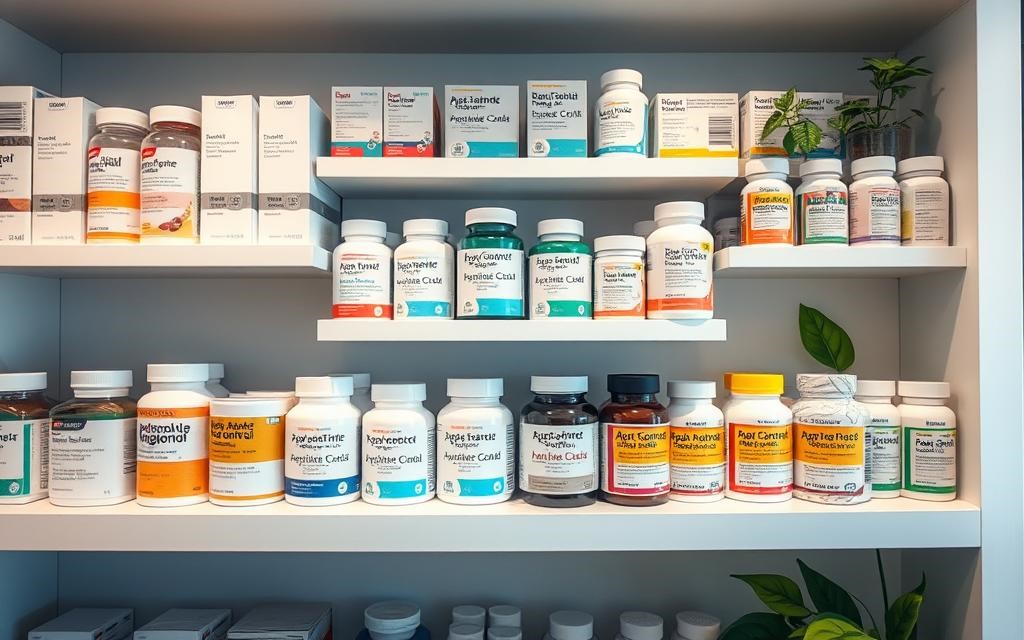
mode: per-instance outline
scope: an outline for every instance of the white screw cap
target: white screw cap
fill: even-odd
[[[746,163],[744,173],[745,177],[750,177],[758,175],[773,174],[781,174],[786,177],[789,172],[789,161],[785,158],[765,158],[750,160]]]
[[[169,105],[153,106],[149,112],[149,121],[153,124],[164,122],[176,122],[189,124],[197,127],[201,126],[201,113],[197,110],[181,106]]]
[[[129,370],[110,370],[106,371],[72,371],[70,375],[70,388],[75,389],[126,389],[131,387],[133,383],[133,372]]]
[[[408,219],[403,224],[402,231],[403,235],[407,237],[413,235],[423,235],[448,236],[448,222],[438,219]]]
[[[901,175],[908,173],[920,171],[932,171],[940,173],[944,171],[944,160],[942,156],[920,156],[918,157],[905,159],[898,162],[898,174]]]
[[[859,174],[867,172],[878,171],[888,171],[894,173],[896,170],[896,161],[895,157],[889,156],[872,156],[856,159],[851,164],[851,174],[855,177]]]
[[[689,201],[674,201],[672,202],[667,202],[656,205],[654,211],[654,219],[658,224],[663,220],[675,218],[679,218],[695,220],[703,220],[705,215],[705,208],[703,202]]]
[[[484,640],[484,627],[478,624],[460,623],[450,625],[449,629],[448,640]]]
[[[619,83],[629,83],[635,85],[642,90],[642,83],[643,77],[641,73],[635,70],[629,69],[614,69],[601,74],[600,83],[602,90],[605,90],[608,86]]]
[[[515,211],[507,208],[495,207],[481,207],[467,210],[465,216],[465,222],[466,226],[479,223],[497,223],[517,226],[517,215]]]
[[[861,396],[886,397],[890,398],[896,394],[896,385],[895,381],[889,380],[866,380],[858,379],[856,391],[856,395]]]
[[[646,247],[645,237],[650,234],[637,234],[635,235],[619,235],[603,236],[599,237],[594,240],[594,251],[619,250],[645,251]],[[653,225],[653,221],[649,221]]]
[[[949,398],[950,394],[950,386],[948,382],[908,381],[898,381],[898,395],[905,398],[936,398],[940,399]]]
[[[125,124],[147,129],[149,126],[149,118],[146,113],[133,109],[117,107],[105,107],[100,108],[96,112],[96,125],[111,124]]]
[[[669,398],[708,399],[712,399],[716,397],[716,383],[712,381],[690,381],[670,380],[667,384],[667,390]]]
[[[717,617],[702,612],[690,611],[685,611],[676,614],[677,634],[684,640],[717,640],[720,632],[721,622]]]
[[[510,605],[495,605],[488,608],[488,625],[491,627],[512,627],[517,628],[521,627],[521,610],[517,607]]]
[[[363,219],[351,219],[349,220],[343,220],[341,224],[341,234],[343,238],[354,236],[369,236],[377,238],[383,241],[387,235],[386,224],[382,221]]]
[[[0,374],[0,392],[23,391],[30,391],[46,389],[47,385],[47,374],[44,372],[34,372],[30,373],[8,373]]]
[[[549,634],[555,640],[590,640],[593,636],[593,616],[584,612],[563,610],[552,613],[549,617]]]
[[[503,395],[503,378],[464,379],[449,378],[447,381],[447,394],[453,398],[457,397],[462,398],[496,398]],[[482,612],[482,608],[476,607]]]
[[[834,174],[840,177],[843,173],[842,162],[838,159],[828,158],[805,161],[801,164],[799,170],[799,174],[801,178],[814,174]]]
[[[197,364],[147,364],[147,382],[154,383],[205,382],[209,380],[209,367],[207,363]]]
[[[588,376],[531,376],[531,381],[530,388],[534,393],[543,394],[571,394],[586,393],[588,390]]]
[[[634,611],[627,611],[620,615],[620,634],[630,640],[661,640],[663,636],[663,620],[660,616],[651,613]]]
[[[584,225],[582,221],[574,219],[547,219],[538,222],[538,237],[551,234],[570,234],[582,237],[584,234]]]
[[[374,402],[384,401],[407,402],[423,402],[426,398],[426,385],[423,383],[393,383],[391,384],[373,384],[371,387],[371,400]]]

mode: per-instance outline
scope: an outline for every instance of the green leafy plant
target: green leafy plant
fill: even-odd
[[[872,75],[871,83],[877,93],[873,105],[869,99],[864,98],[847,101],[837,107],[836,114],[828,119],[828,125],[843,134],[863,129],[879,129],[890,126],[907,127],[909,121],[916,117],[924,117],[923,111],[911,109],[911,115],[900,119],[895,119],[897,101],[913,90],[914,86],[907,82],[913,78],[930,75],[932,71],[916,65],[925,56],[917,56],[905,61],[895,57],[887,58],[864,57],[865,66],[859,67],[859,71],[870,71]]]
[[[822,139],[822,130],[818,125],[802,114],[804,110],[814,103],[807,99],[797,99],[797,90],[795,86],[774,100],[775,110],[766,121],[761,134],[762,141],[781,127],[787,127],[787,131],[781,143],[789,156],[798,151],[806,157],[819,146]]]
[[[881,596],[885,612],[884,627],[880,627],[867,605],[840,586],[799,559],[797,561],[811,604],[805,604],[802,591],[796,582],[786,576],[771,574],[748,574],[731,576],[746,583],[771,611],[749,613],[739,618],[722,632],[718,640],[910,640],[915,633],[925,590],[925,576],[917,587],[889,603],[885,574],[880,552],[875,550],[881,586]],[[865,629],[861,615],[863,609],[871,624]]]
[[[855,360],[855,350],[851,339],[845,330],[820,311],[800,303],[798,321],[801,340],[806,351],[818,362],[840,373],[852,366]]]

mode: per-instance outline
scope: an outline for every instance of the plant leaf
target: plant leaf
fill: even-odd
[[[804,605],[803,597],[799,587],[795,582],[786,576],[770,574],[731,575],[748,584],[760,600],[770,609],[775,612],[783,615],[802,619],[812,614]]]
[[[796,148],[796,143],[792,132],[792,128],[790,128],[785,135],[783,139],[783,146],[787,154],[791,156],[795,154]]]
[[[786,625],[784,617],[777,614],[762,612],[756,612],[744,615],[727,627],[719,636],[718,640],[785,640],[790,632],[790,628]]]
[[[796,97],[796,87],[792,87],[781,96],[774,101],[775,107],[779,110],[785,112],[793,105]]]
[[[846,620],[839,617],[831,617],[826,614],[817,618],[808,625],[804,640],[872,640],[870,636],[858,627],[860,625],[855,625]]]
[[[814,359],[838,372],[844,371],[854,364],[855,356],[854,346],[848,334],[838,325],[817,309],[801,304],[799,308],[799,317],[798,321],[801,340],[805,349]],[[854,618],[845,611],[831,608],[820,603],[816,597],[807,573],[809,571],[823,580],[828,580],[805,566],[799,559],[799,564],[812,599],[819,611],[830,611],[850,617],[859,623],[859,617]],[[843,591],[846,598],[852,605],[852,599]],[[856,606],[851,608],[856,613]],[[825,593],[819,589],[818,594]],[[831,604],[832,600],[825,600]],[[818,585],[822,584],[819,580]]]
[[[908,640],[912,635],[917,624],[922,604],[925,587],[925,576],[922,574],[922,580],[918,587],[896,599],[886,612],[885,618],[886,634],[887,640]]]
[[[849,620],[858,627],[862,625],[860,613],[851,596],[841,587],[823,575],[812,569],[801,560],[796,559],[806,586],[812,601],[819,612],[827,612],[831,614],[837,614]],[[805,309],[818,314],[825,318],[817,310],[801,305],[801,316]],[[810,631],[806,637],[810,640]],[[847,367],[843,367],[839,371],[843,370]]]
[[[925,116],[924,112],[918,109],[910,109],[910,110],[914,115],[919,117],[924,118]]]
[[[800,120],[794,124],[789,128],[789,132],[793,137],[796,147],[806,156],[816,149],[820,144],[822,137],[822,132],[819,126],[815,123],[809,120]]]
[[[878,631],[877,629],[872,628],[867,631],[867,634],[872,638],[876,640],[881,640],[881,636]]]
[[[793,630],[787,638],[794,639],[799,639],[804,637],[807,631],[807,627],[800,627]]]
[[[785,117],[785,114],[781,111],[777,110],[771,114],[766,121],[760,138],[763,140],[769,136],[773,132],[783,125]]]

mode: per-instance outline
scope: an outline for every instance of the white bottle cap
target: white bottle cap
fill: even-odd
[[[376,640],[407,640],[412,637],[420,623],[421,615],[419,607],[413,603],[398,601],[388,601],[373,604],[364,611],[364,623],[371,636]]]
[[[832,158],[825,158],[823,159],[807,160],[800,165],[799,174],[801,178],[814,174],[836,174],[841,176],[843,171],[841,160]]]
[[[716,383],[712,381],[690,381],[670,380],[667,384],[668,397],[673,398],[706,399],[712,399],[716,397]]]
[[[861,396],[884,397],[890,398],[896,394],[896,386],[895,381],[889,380],[868,380],[858,379],[856,391],[856,395]]]
[[[399,246],[402,242],[402,236],[396,232],[386,231],[384,240],[384,244],[393,250]]]
[[[672,202],[667,202],[656,205],[654,211],[654,218],[657,223],[667,219],[679,218],[695,220],[704,220],[705,208],[703,202],[689,201],[674,201]]]
[[[490,626],[487,631],[487,640],[522,640],[522,631],[520,627],[502,626]]]
[[[341,234],[343,238],[359,235],[379,238],[381,242],[385,239],[387,232],[385,223],[381,221],[364,219],[348,219],[341,222]]]
[[[146,113],[133,109],[118,107],[106,107],[97,109],[95,116],[96,120],[96,125],[111,124],[125,124],[147,129],[149,126],[149,118]]]
[[[626,250],[643,251],[647,248],[645,238],[639,234],[635,235],[617,235],[603,236],[599,237],[594,240],[594,251],[617,250]]]
[[[448,640],[484,640],[484,628],[481,624],[455,623],[449,626]]]
[[[896,172],[896,159],[892,156],[871,156],[862,158],[852,161],[851,166],[851,174],[855,177],[859,174],[867,172],[878,171],[883,171]]]
[[[493,223],[508,224],[513,226],[517,226],[517,215],[515,211],[507,208],[495,207],[481,207],[467,210],[465,216],[465,220],[466,226],[479,223]]]
[[[25,391],[45,390],[47,386],[47,374],[44,372],[32,372],[30,373],[6,373],[0,374],[0,392]]]
[[[154,383],[205,382],[209,380],[209,365],[204,363],[200,364],[147,364],[147,382]]]
[[[75,389],[129,389],[133,383],[133,372],[129,370],[110,370],[108,371],[71,371],[70,378],[70,388]]]
[[[521,610],[517,607],[510,605],[495,605],[488,608],[488,624],[490,627],[505,628],[510,627],[517,628],[521,627]]]
[[[331,373],[329,377],[350,377],[353,381],[354,390],[369,390],[371,383],[371,378],[369,373]]]
[[[497,378],[461,379],[449,378],[447,381],[447,393],[449,397],[456,398],[497,398],[503,395],[503,378]]]
[[[197,127],[201,126],[201,113],[197,110],[186,107],[173,105],[162,105],[153,107],[149,110],[149,121],[153,124],[164,122],[175,122],[189,124]]]
[[[641,236],[645,238],[656,229],[656,224],[654,220],[644,220],[633,223],[633,235],[637,236]]]
[[[663,620],[660,616],[651,613],[635,611],[627,611],[620,614],[620,634],[630,640],[661,640],[663,636]]]
[[[747,177],[768,174],[781,174],[785,176],[789,174],[789,161],[785,158],[764,158],[762,159],[753,159],[746,162],[744,176]]]
[[[547,219],[539,222],[537,228],[538,237],[551,234],[569,234],[581,237],[584,235],[584,225],[582,221],[574,219]]]
[[[209,379],[222,379],[225,374],[225,368],[223,363],[208,363],[209,371]]]
[[[549,615],[549,635],[555,640],[590,640],[593,636],[593,617],[585,612],[562,610]]]
[[[406,402],[423,402],[426,398],[426,385],[423,383],[393,383],[391,384],[373,384],[371,387],[371,400],[375,402],[383,401]]]
[[[950,394],[950,387],[948,382],[906,381],[898,381],[898,395],[905,398],[949,398]]]
[[[331,398],[351,396],[353,391],[352,378],[342,377],[320,376],[316,377],[296,377],[295,382],[295,395],[299,398]]]
[[[721,622],[717,617],[702,612],[692,611],[676,613],[677,634],[685,640],[717,640],[720,632]]]
[[[534,393],[543,394],[571,394],[586,393],[588,390],[588,376],[531,376],[531,381],[530,388]]]
[[[942,156],[918,156],[920,157],[909,158],[898,162],[898,175],[919,171],[936,171],[941,173],[944,169],[944,161]]]
[[[452,622],[455,624],[467,624],[483,626],[486,621],[486,611],[483,607],[475,605],[459,605],[452,608]]]
[[[402,231],[404,236],[421,235],[448,236],[448,224],[446,221],[437,219],[408,219],[403,224]]]
[[[602,90],[613,84],[620,83],[628,83],[636,85],[642,90],[642,74],[636,70],[628,69],[614,69],[601,74],[600,83]]]
[[[251,390],[246,392],[246,396],[252,398],[282,398],[294,400],[296,396],[294,391],[286,390]]]

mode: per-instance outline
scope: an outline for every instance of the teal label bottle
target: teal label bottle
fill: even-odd
[[[572,219],[552,219],[541,221],[538,225],[539,242],[529,251],[530,297],[530,319],[567,318],[581,318],[588,319],[592,317],[592,254],[590,249],[582,240],[584,226],[581,221]]]
[[[517,221],[516,212],[506,208],[486,207],[467,210],[466,215],[467,235],[459,244],[457,260],[457,297],[456,310],[458,319],[524,319],[524,253],[522,240],[513,234]]]

